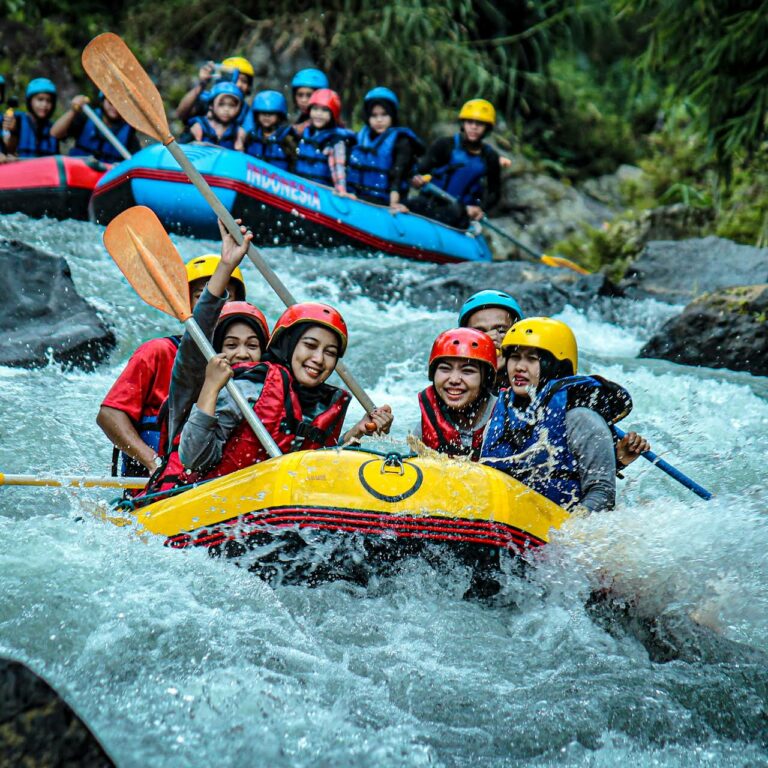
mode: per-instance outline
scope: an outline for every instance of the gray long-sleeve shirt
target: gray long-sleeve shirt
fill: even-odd
[[[597,413],[589,408],[577,407],[568,411],[565,418],[567,443],[570,450],[576,458],[581,488],[583,495],[579,503],[591,512],[612,508],[615,503],[616,481],[616,462],[615,449],[612,434],[605,420]]]

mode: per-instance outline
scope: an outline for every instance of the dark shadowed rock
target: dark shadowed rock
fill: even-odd
[[[115,344],[114,334],[104,326],[94,309],[78,295],[73,284],[69,267],[65,260],[38,250],[20,241],[0,239],[0,353],[0,365],[30,367],[46,365],[51,355],[55,361],[88,369],[100,362]]]
[[[759,283],[768,281],[768,249],[739,245],[728,240],[715,237],[707,237],[680,241],[659,241],[649,242],[638,258],[629,268],[621,286],[629,296],[651,297],[676,303],[687,303],[701,294],[729,287]]]
[[[584,276],[563,268],[555,268],[524,262],[499,262],[495,263],[462,263],[448,267],[428,264],[410,265],[408,270],[394,272],[385,265],[360,266],[346,271],[341,275],[342,287],[350,292],[373,296],[380,302],[402,301],[412,305],[439,310],[457,310],[468,296],[482,289],[495,288],[511,293],[525,309],[527,314],[551,315],[562,311],[567,304],[584,309],[600,297],[621,295],[620,291],[602,274]]]
[[[19,662],[0,658],[0,766],[79,766],[83,768],[114,768],[114,763],[96,738],[77,715],[48,683]]]
[[[703,296],[687,306],[682,314],[666,323],[662,328],[641,350],[640,357],[660,358],[679,363],[743,371],[762,376],[768,375],[768,284],[725,289]]]

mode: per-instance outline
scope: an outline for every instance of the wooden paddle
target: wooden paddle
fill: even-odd
[[[8,474],[0,472],[0,485],[13,486],[67,487],[86,488],[97,488],[95,487],[141,489],[145,487],[148,478],[134,477],[49,476],[41,475]]]
[[[124,211],[111,221],[104,234],[104,243],[111,256],[139,296],[148,304],[176,318],[183,323],[207,360],[217,356],[208,339],[192,316],[185,265],[158,218],[152,210],[143,206],[135,206]],[[276,457],[283,454],[233,380],[229,380],[226,387],[232,398],[270,457]]]
[[[120,37],[112,33],[105,33],[93,39],[83,51],[82,60],[85,71],[117,109],[123,118],[136,129],[155,138],[166,146],[191,181],[201,193],[237,243],[242,244],[242,234],[235,220],[179,146],[170,130],[160,94],[141,65]],[[298,302],[254,246],[249,244],[248,256],[287,307]],[[376,406],[341,360],[337,364],[336,371],[369,415]]]
[[[132,156],[127,149],[119,140],[115,135],[88,104],[83,104],[82,109],[83,113],[93,122],[96,127],[115,149],[124,159],[128,159]]]
[[[487,216],[483,216],[480,220],[481,225],[486,227],[511,242],[527,256],[530,261],[537,263],[539,262],[552,267],[567,268],[583,275],[591,274],[587,269],[566,258],[538,253],[490,221]],[[456,205],[459,201],[455,197],[430,181],[431,175],[426,175],[422,177],[428,181],[423,186],[424,190]]]

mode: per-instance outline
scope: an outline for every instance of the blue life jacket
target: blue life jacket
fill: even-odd
[[[289,165],[289,156],[283,144],[284,139],[293,132],[293,127],[289,124],[280,127],[269,136],[265,138],[263,134],[263,128],[259,125],[253,131],[249,133],[247,138],[246,153],[252,156],[266,161],[282,169],[287,169]]]
[[[47,120],[41,125],[26,112],[17,111],[15,115],[17,122],[19,133],[16,153],[18,157],[38,157],[59,154],[59,141],[50,135],[51,121]]]
[[[405,135],[419,147],[424,145],[411,129],[399,126],[391,127],[381,134],[374,136],[369,126],[365,126],[357,133],[357,142],[351,152],[348,163],[348,182],[352,191],[375,199],[384,204],[388,204],[390,187],[389,174],[393,164],[395,145],[400,137]],[[409,189],[410,178],[404,178],[398,190],[403,198]]]
[[[326,148],[335,144],[341,139],[350,144],[355,139],[352,131],[336,126],[317,131],[310,125],[305,128],[301,136],[297,151],[297,160],[294,172],[298,175],[313,181],[330,186],[333,184],[328,155],[323,152]]]
[[[69,156],[92,156],[103,162],[110,163],[120,163],[124,158],[101,133],[93,122],[89,118],[85,123],[82,130],[76,140],[75,146],[69,152]],[[134,129],[126,122],[121,120],[118,128],[110,128],[116,137],[125,148],[127,146],[134,134]],[[99,108],[93,111],[103,120],[103,110]]]
[[[189,129],[196,124],[201,126],[203,135],[201,140],[224,148],[233,149],[237,138],[239,125],[236,120],[229,124],[220,139],[206,116],[192,118],[188,124]]]
[[[537,394],[524,411],[513,406],[514,391],[510,388],[502,391],[492,413],[481,452],[481,461],[506,473],[558,504],[567,507],[579,502],[582,497],[577,460],[567,445],[566,415],[569,408],[586,407],[597,412],[611,425],[627,415],[633,405],[628,392],[618,385],[598,377],[586,376],[572,376],[548,382]]]
[[[454,136],[454,144],[448,164],[433,171],[433,183],[457,199],[464,205],[480,205],[482,201],[483,187],[483,180],[487,173],[487,162],[484,150],[478,155],[469,153],[462,145],[461,133]]]

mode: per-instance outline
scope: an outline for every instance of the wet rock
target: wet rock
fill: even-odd
[[[420,264],[403,271],[394,272],[385,265],[364,266],[345,271],[341,276],[342,288],[351,292],[371,296],[384,303],[399,301],[433,310],[457,310],[468,296],[482,289],[496,288],[510,292],[525,309],[527,314],[551,315],[562,311],[567,304],[579,308],[587,308],[600,298],[620,296],[622,292],[602,274],[580,275],[568,269],[547,267],[525,262],[500,262],[496,263],[466,263],[451,265],[448,271],[444,266]]]
[[[620,286],[632,297],[651,297],[675,303],[686,303],[701,294],[719,289],[768,281],[768,249],[761,249],[737,244],[724,238],[706,237],[673,242],[669,241],[648,242],[641,254],[630,266]]]
[[[626,206],[628,202],[626,193],[630,187],[640,185],[645,175],[642,169],[636,166],[623,164],[613,173],[587,180],[581,186],[581,190],[593,199],[613,209],[619,209]]]
[[[768,285],[764,284],[719,290],[701,297],[686,307],[681,315],[667,322],[661,329],[641,350],[640,357],[665,359],[678,363],[743,371],[762,376],[768,375]]]
[[[19,662],[0,658],[0,766],[79,766],[83,768],[113,768],[114,764],[100,743],[77,715],[48,683]]]
[[[20,241],[0,239],[0,295],[4,296],[0,308],[0,365],[30,367],[45,365],[51,357],[57,362],[90,369],[104,358],[115,344],[115,336],[101,321],[93,308],[76,293],[69,267],[64,259],[40,251]]]
[[[526,173],[506,179],[504,183],[503,199],[496,211],[499,215],[493,222],[538,252],[544,252],[557,242],[582,229],[586,225],[598,227],[615,215],[611,208],[571,186],[543,174]],[[488,233],[495,252],[501,259],[516,251],[514,245],[494,234]]]

